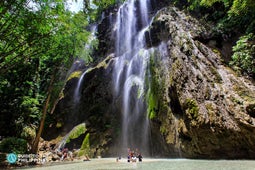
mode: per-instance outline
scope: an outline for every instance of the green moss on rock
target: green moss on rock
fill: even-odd
[[[146,97],[147,105],[147,113],[150,119],[152,119],[156,118],[157,113],[159,105],[159,101],[158,101],[160,94],[160,89],[161,87],[160,82],[159,73],[155,59],[156,55],[156,52],[155,52],[150,56],[149,71],[150,73],[148,74],[151,74],[150,79],[146,80],[147,84],[146,82],[148,88]]]
[[[206,103],[205,106],[208,112],[209,120],[211,123],[215,121],[216,120],[216,116],[215,111],[216,110],[213,105],[212,103]]]
[[[183,66],[180,60],[178,59],[176,59],[174,63],[173,63],[171,67],[170,82],[169,80],[170,84],[171,85],[175,84],[176,79],[178,79],[179,74],[177,73],[181,71],[179,70],[182,70]],[[178,54],[172,54],[176,56]]]
[[[61,128],[63,125],[63,123],[61,122],[57,122],[56,127],[57,128]]]
[[[198,104],[197,104],[196,100],[191,99],[187,98],[189,99],[186,99],[185,103],[185,107],[184,105],[187,114],[190,116],[188,117],[192,119],[196,119],[198,118],[199,108]]]
[[[66,141],[66,143],[68,143],[73,139],[79,138],[78,137],[86,132],[86,127],[85,123],[83,123],[79,125],[74,128],[73,129],[70,133]]]
[[[86,126],[85,123],[81,123],[83,124],[79,124],[79,125],[74,127],[70,133],[66,141],[66,143],[69,143],[72,139],[76,139],[77,138],[86,132],[87,128],[86,130]]]
[[[218,72],[216,68],[212,67],[210,67],[211,74],[212,73],[215,77],[216,84],[217,83],[222,83],[222,78]]]
[[[81,78],[79,77],[83,74],[82,73],[81,71],[74,71],[76,72],[72,72],[68,78],[67,81],[68,81],[74,78]]]
[[[147,112],[150,119],[154,119],[156,116],[156,111],[158,108],[158,100],[156,95],[152,93],[151,94],[151,90],[150,88],[148,92],[148,96],[147,99],[148,97],[147,101],[148,100],[147,104],[148,102]]]
[[[82,157],[80,156],[90,156],[90,141],[89,143],[90,138],[90,134],[89,133],[87,134],[86,135],[83,141],[79,152],[78,155],[78,156]]]

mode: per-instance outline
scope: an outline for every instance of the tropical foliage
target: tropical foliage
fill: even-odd
[[[6,137],[6,142],[2,141],[0,151],[7,151],[3,148],[9,148],[8,143],[13,146],[20,145],[19,152],[25,152],[25,142],[29,143],[38,138],[38,127],[43,128],[46,114],[54,107],[54,102],[58,97],[63,86],[66,78],[65,76],[70,66],[77,57],[83,58],[86,64],[92,62],[91,51],[86,50],[85,45],[89,42],[96,46],[97,42],[90,39],[91,34],[88,30],[89,24],[99,19],[103,11],[125,1],[123,0],[83,0],[84,10],[77,13],[73,13],[67,10],[65,0],[1,0],[0,3],[0,104],[0,135]],[[183,5],[184,8],[190,11],[198,13],[209,21],[213,21],[216,25],[215,29],[223,34],[228,34],[232,32],[237,32],[241,35],[233,49],[233,61],[230,63],[250,75],[254,75],[255,71],[254,47],[255,19],[255,4],[253,0],[173,0],[174,3]],[[157,106],[157,96],[153,92],[155,87],[152,83],[151,93],[148,97],[150,118],[154,118]],[[83,145],[83,150],[89,149],[89,133],[84,140]]]
[[[245,31],[250,32],[255,31],[254,28],[255,20],[255,12],[254,14],[255,6],[253,0],[241,0],[243,1],[237,0],[186,0],[183,1],[179,0],[175,0],[174,3],[177,4],[182,4],[184,8],[186,8],[191,11],[199,13],[205,17],[205,19],[210,19],[214,21],[222,28],[228,29],[232,29],[228,31],[232,31],[233,29],[242,28],[242,31]]]
[[[233,61],[230,63],[235,66],[236,66],[242,70],[239,71],[242,71],[250,75],[254,76],[255,74],[255,37],[251,32],[250,34],[240,37],[236,44],[233,48],[233,53],[234,51],[233,57],[232,55]]]
[[[19,138],[13,137],[9,137],[4,139],[3,140],[0,144],[0,148],[1,152],[8,153],[14,153],[19,154],[26,153],[27,151],[27,144],[26,140]]]
[[[88,53],[84,53],[84,47],[90,34],[86,29],[88,25],[87,17],[82,11],[75,14],[67,10],[64,0],[8,0],[4,0],[0,2],[0,97],[0,135],[6,137],[11,136],[22,137],[28,140],[35,139],[34,131],[30,133],[29,128],[23,130],[23,127],[30,127],[34,130],[38,128],[44,108],[45,108],[45,113],[49,112],[60,92],[64,83],[66,73],[76,57],[82,57],[88,64],[92,59]],[[47,98],[49,101],[47,107],[44,107]]]

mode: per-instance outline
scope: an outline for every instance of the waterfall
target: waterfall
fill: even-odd
[[[97,26],[95,25],[91,25],[90,29],[91,33],[91,34],[88,39],[88,41],[85,45],[84,48],[84,50],[87,56],[91,54],[89,53],[92,53],[94,49],[93,45],[93,41],[96,40],[96,35],[95,35],[97,30]],[[83,80],[83,79],[85,75],[89,70],[90,69],[88,69],[84,71],[80,77],[76,87],[75,89],[74,96],[74,102],[77,104],[79,104],[81,95],[81,87]]]
[[[85,70],[79,79],[78,84],[77,82],[77,87],[75,89],[74,97],[74,101],[75,103],[79,103],[80,102],[81,92],[81,87],[83,80],[84,77],[86,73],[86,72]]]
[[[150,54],[149,50],[144,49],[145,45],[144,35],[146,27],[149,25],[148,8],[149,0],[128,0],[118,9],[116,24],[116,34],[115,51],[116,57],[113,76],[114,84],[114,93],[117,98],[121,97],[122,105],[121,115],[122,117],[122,126],[120,144],[123,154],[129,148],[141,150],[145,154],[149,154],[148,140],[149,130],[149,120],[146,112],[145,95],[145,84],[146,72]],[[138,1],[140,5],[136,5]],[[140,29],[138,23],[142,27]]]

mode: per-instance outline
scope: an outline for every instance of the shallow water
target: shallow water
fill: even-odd
[[[126,159],[123,159],[117,163],[115,158],[104,158],[102,159],[93,159],[90,161],[79,161],[71,163],[68,162],[51,164],[44,165],[40,167],[26,168],[21,169],[40,170],[97,170],[130,170],[134,169],[149,170],[255,170],[255,161],[243,160],[200,160],[178,159],[144,159],[143,162],[129,163],[126,162]]]

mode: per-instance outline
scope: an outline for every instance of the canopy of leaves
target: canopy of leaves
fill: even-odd
[[[22,132],[23,127],[38,127],[44,103],[47,96],[47,91],[52,75],[56,78],[54,82],[54,87],[51,104],[57,98],[65,80],[66,72],[76,57],[83,57],[87,63],[93,61],[89,54],[84,52],[84,47],[89,38],[90,34],[87,30],[88,24],[87,16],[82,12],[74,14],[66,10],[65,4],[65,0],[2,0],[0,3],[0,97],[0,132],[1,136],[15,136],[20,137]]]
[[[112,5],[116,4],[118,1],[119,0],[94,0],[92,1],[94,5],[95,4],[98,8],[105,9]]]
[[[206,17],[213,21],[217,24],[219,24],[219,28],[223,29],[227,29],[227,31],[231,31],[234,29],[240,29],[241,31],[245,31],[249,33],[255,31],[254,29],[255,23],[255,14],[254,12],[255,8],[255,4],[253,0],[198,0],[174,0],[175,5],[176,4],[181,4],[189,10]]]

